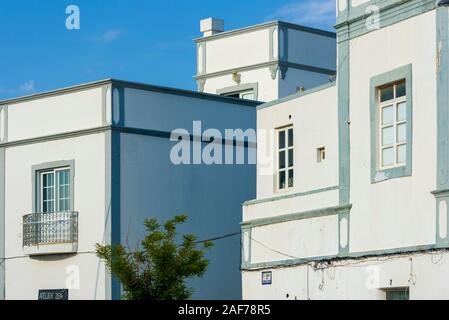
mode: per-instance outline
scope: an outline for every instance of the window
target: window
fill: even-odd
[[[44,171],[40,173],[41,189],[40,196],[41,194],[41,210],[43,213],[67,211],[71,210],[70,205],[70,168],[61,168],[48,171]]]
[[[325,147],[322,147],[317,149],[317,161],[318,163],[323,162],[326,158],[326,152]]]
[[[379,88],[379,116],[380,120],[379,124],[380,160],[381,168],[388,168],[406,165],[407,131],[407,116],[406,85],[404,80],[396,83]]]
[[[397,288],[387,289],[385,290],[386,296],[386,300],[409,300],[409,288],[407,287],[405,288]]]
[[[226,94],[223,94],[224,96],[237,98],[251,100],[255,100],[255,96],[253,91],[251,90],[247,91],[241,92],[234,92]]]
[[[294,143],[293,128],[291,127],[284,128],[278,129],[278,174],[277,181],[278,190],[284,190],[293,187],[294,183]]]
[[[36,165],[32,166],[32,182],[33,194],[32,205],[33,213],[46,213],[70,211],[74,211],[74,182],[75,160],[64,160],[62,161],[58,161]]]
[[[412,70],[412,65],[410,64],[383,74],[370,78],[370,114],[371,148],[371,183],[378,183],[386,180],[404,177],[412,175],[413,119]]]
[[[220,89],[217,90],[217,94],[223,96],[232,97],[242,99],[253,100],[257,100],[258,98],[258,83],[249,83],[245,84],[240,84],[233,86],[227,87]]]

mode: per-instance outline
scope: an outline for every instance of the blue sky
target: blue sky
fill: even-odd
[[[1,0],[0,5],[0,100],[106,78],[113,78],[195,90],[196,85],[192,77],[195,73],[195,46],[192,39],[201,36],[199,29],[199,20],[211,16],[224,19],[226,31],[272,20],[281,20],[331,30],[335,20],[335,0],[243,0],[209,1],[203,0],[73,0]],[[77,5],[80,9],[81,24],[79,30],[67,30],[65,26],[67,16],[65,12],[68,5]]]

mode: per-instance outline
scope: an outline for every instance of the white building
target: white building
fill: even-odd
[[[132,249],[137,247],[145,234],[143,223],[145,217],[155,217],[164,220],[180,214],[188,214],[190,221],[179,231],[197,233],[200,241],[238,231],[241,203],[249,196],[254,195],[255,166],[247,164],[222,166],[192,165],[176,165],[171,162],[170,153],[176,142],[170,141],[171,132],[178,128],[186,128],[193,136],[192,121],[201,120],[203,128],[215,128],[223,132],[225,128],[239,128],[246,129],[255,127],[255,102],[114,80],[105,80],[27,97],[0,102],[0,182],[1,190],[0,222],[2,269],[0,280],[2,299],[37,299],[39,294],[50,294],[44,290],[68,289],[69,299],[118,299],[121,291],[95,255],[95,244],[122,243]],[[204,299],[239,298],[241,292],[239,266],[240,240],[238,236],[215,242],[215,246],[208,254],[211,263],[205,278],[190,282],[196,289],[195,297]],[[50,293],[68,293],[61,290]]]
[[[339,0],[337,4],[337,82],[259,106],[257,113],[257,130],[275,130],[274,139],[258,140],[257,199],[244,203],[242,228],[243,234],[242,271],[244,299],[449,299],[448,211],[449,191],[449,146],[448,142],[449,118],[449,13],[447,7],[438,7],[435,0],[387,0],[383,1]],[[260,148],[269,149],[273,168],[263,161],[267,155]]]
[[[106,80],[0,102],[0,299],[66,298],[71,299],[119,299],[120,287],[95,255],[95,244],[123,244],[134,249],[144,235],[143,221],[147,216],[165,220],[179,214],[188,214],[190,221],[179,231],[196,233],[201,240],[220,237],[206,257],[212,261],[204,278],[189,282],[196,290],[193,298],[210,299],[240,299],[242,292],[240,270],[240,238],[241,204],[247,199],[255,197],[256,166],[252,164],[234,165],[175,165],[170,160],[170,153],[176,142],[170,141],[171,131],[180,128],[189,130],[189,138],[195,139],[203,135],[203,141],[210,141],[203,130],[216,129],[224,135],[225,129],[256,129],[256,102],[251,100],[272,100],[300,90],[329,82],[329,77],[335,73],[335,34],[323,31],[280,22],[274,22],[234,31],[215,33],[224,29],[218,20],[209,19],[201,22],[205,37],[198,40],[199,72],[197,78],[203,93],[159,87],[116,80]],[[235,137],[236,146],[231,148],[234,154],[241,150],[240,143],[248,142],[247,137]],[[201,121],[202,132],[194,133],[193,121]],[[245,143],[243,152],[256,152],[253,144]],[[223,95],[250,99],[243,100],[215,95]],[[228,140],[219,145],[226,150]]]
[[[335,33],[284,22],[276,21],[225,32],[223,20],[211,18],[201,21],[202,38],[195,39],[197,46],[197,74],[196,78],[199,91],[262,101],[271,101],[307,89],[326,83],[335,75],[336,39]]]

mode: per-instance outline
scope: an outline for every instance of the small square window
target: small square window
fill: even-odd
[[[322,147],[317,149],[317,162],[323,162],[326,158],[326,151],[325,147]]]

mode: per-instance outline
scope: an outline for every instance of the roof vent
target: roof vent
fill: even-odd
[[[224,32],[224,20],[215,18],[208,18],[200,21],[200,30],[203,34],[203,37],[206,37],[211,36],[218,33]]]

